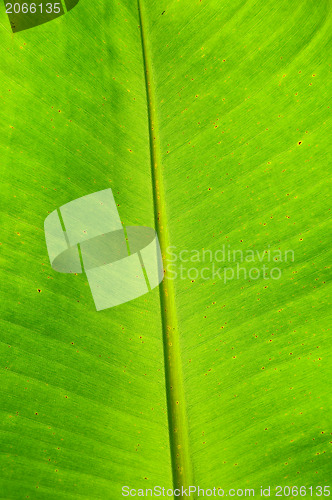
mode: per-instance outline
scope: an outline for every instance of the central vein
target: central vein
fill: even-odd
[[[174,291],[173,280],[168,278],[166,269],[164,279],[160,286],[160,295],[163,335],[167,403],[170,444],[174,488],[186,488],[193,484],[191,463],[189,451],[187,422],[183,382],[177,315],[174,297]],[[155,222],[163,258],[165,262],[166,249],[170,246],[163,180],[158,127],[155,105],[154,85],[149,45],[145,30],[144,19],[144,8],[142,0],[138,0],[138,5],[146,86],[150,144],[151,172],[152,178]],[[191,495],[185,498],[193,498]]]

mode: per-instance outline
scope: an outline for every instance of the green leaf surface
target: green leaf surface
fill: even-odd
[[[13,35],[5,9],[0,10],[1,63],[0,122],[1,194],[1,290],[0,499],[120,499],[123,485],[138,489],[195,485],[205,488],[255,488],[257,497],[261,486],[327,486],[331,475],[330,312],[328,297],[330,280],[329,133],[329,69],[327,58],[331,45],[331,14],[329,1],[211,0],[194,1],[120,0],[115,2],[81,0],[73,10],[51,22]],[[166,272],[162,285],[144,296],[111,309],[96,312],[85,275],[59,274],[51,268],[45,243],[44,221],[49,213],[72,200],[111,187],[124,226],[152,226],[158,231]],[[228,251],[255,252],[255,261],[227,261]],[[280,279],[273,279],[269,273],[274,267],[281,268]],[[294,252],[294,259],[285,259],[285,251]]]

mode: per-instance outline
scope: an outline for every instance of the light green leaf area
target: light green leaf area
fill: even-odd
[[[331,246],[329,191],[329,62],[331,17],[329,1],[211,0],[141,1],[140,12],[134,0],[80,2],[72,11],[51,22],[13,35],[4,7],[0,11],[1,63],[0,122],[1,194],[1,290],[0,499],[120,499],[124,484],[136,489],[194,484],[204,488],[256,488],[281,485],[326,486],[331,476],[331,359],[329,289]],[[44,239],[44,220],[50,212],[79,197],[111,187],[123,224],[156,227],[164,256],[173,260],[162,285],[140,298],[97,313],[85,275],[59,274],[51,268]],[[233,250],[244,256],[253,249],[256,262],[233,260]],[[273,267],[282,270],[279,280],[269,276]],[[215,260],[217,250],[224,250],[225,262]],[[170,280],[170,268],[178,277]]]

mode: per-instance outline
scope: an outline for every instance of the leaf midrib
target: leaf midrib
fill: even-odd
[[[192,467],[190,457],[185,397],[182,372],[181,352],[179,341],[179,334],[173,280],[167,278],[167,270],[164,270],[164,279],[159,287],[160,295],[164,358],[167,406],[170,447],[174,488],[186,488],[193,483]],[[142,0],[137,0],[140,26],[143,63],[146,89],[151,171],[154,211],[155,225],[159,240],[163,261],[165,261],[166,249],[170,246],[170,242],[162,167],[159,133],[155,99],[155,86],[153,76],[151,52],[146,34],[144,6]],[[194,499],[191,495],[186,497]]]

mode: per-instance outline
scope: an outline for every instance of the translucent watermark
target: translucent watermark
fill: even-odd
[[[241,488],[225,490],[220,487],[202,488],[198,486],[192,486],[176,488],[167,488],[160,486],[154,486],[153,488],[137,489],[126,486],[122,486],[122,496],[127,497],[170,497],[179,497],[184,498],[188,497],[192,498],[192,494],[196,497],[222,497],[226,496],[235,497],[239,497],[243,496],[248,497],[255,496],[255,489],[249,488],[241,489]]]
[[[282,274],[282,269],[279,264],[285,263],[294,262],[295,258],[295,254],[293,250],[289,249],[286,250],[274,249],[269,246],[262,250],[244,249],[232,248],[230,244],[224,245],[215,250],[205,249],[180,249],[175,246],[170,246],[166,249],[166,253],[164,261],[166,279],[197,280],[221,280],[225,285],[228,281],[235,280],[256,280],[260,279],[267,280],[277,280],[281,278]]]
[[[93,299],[97,310],[103,310],[127,302],[147,293],[152,289],[158,286],[164,277],[160,247],[157,235],[154,229],[147,227],[133,226],[123,227],[111,189],[107,189],[81,197],[66,204],[49,214],[44,223],[46,243],[52,268],[61,273],[80,273],[85,272],[89,283]]]
[[[234,280],[279,280],[282,275],[282,265],[294,262],[295,256],[294,251],[290,249],[285,250],[275,249],[270,247],[260,250],[232,248],[229,244],[216,249],[185,249],[174,246],[167,247],[163,261],[156,231],[148,227],[124,227],[121,222],[117,207],[111,189],[107,189],[81,197],[66,204],[49,214],[44,223],[47,248],[52,268],[61,273],[86,273],[93,299],[97,310],[103,310],[132,300],[148,292],[159,285],[163,279],[198,280],[205,280],[221,281],[225,284]]]
[[[14,33],[36,27],[51,21],[59,17],[64,15],[72,9],[78,4],[79,0],[40,0],[36,1],[26,0],[4,0],[5,7],[10,23],[11,28]]]
[[[298,496],[302,497],[306,496],[310,497],[317,496],[331,496],[330,485],[320,486],[303,486],[299,485],[285,486],[261,486],[258,488],[234,488],[224,489],[220,487],[201,488],[200,486],[183,486],[174,489],[156,485],[149,488],[133,488],[129,486],[122,486],[122,497],[142,497],[146,498],[151,497],[186,498],[193,497],[197,498],[206,497],[253,497],[257,496],[262,497],[293,497]]]

